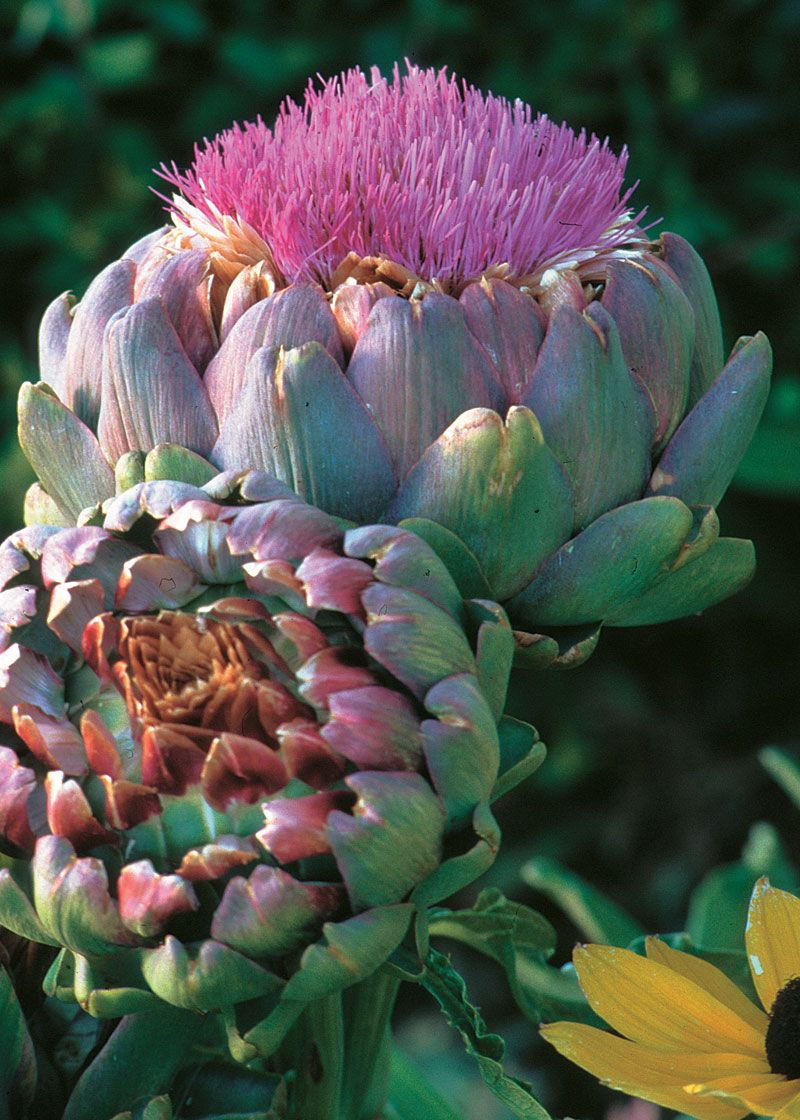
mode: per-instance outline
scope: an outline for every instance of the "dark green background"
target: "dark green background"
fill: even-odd
[[[770,819],[797,857],[800,818],[757,766],[756,747],[798,742],[800,535],[800,318],[797,314],[800,207],[800,3],[739,0],[693,7],[672,1],[569,0],[510,3],[491,13],[486,2],[338,0],[190,2],[186,0],[5,0],[2,12],[1,186],[0,407],[2,529],[18,524],[27,471],[14,447],[15,397],[20,380],[34,377],[37,321],[49,300],[67,288],[81,294],[93,274],[162,218],[151,168],[162,161],[188,162],[194,140],[259,112],[269,120],[283,94],[301,95],[308,74],[376,63],[385,68],[406,54],[419,64],[450,65],[472,82],[629,146],[631,177],[642,180],[635,199],[702,250],[717,284],[729,346],[739,335],[765,329],[775,347],[777,385],[753,450],[721,512],[725,532],[755,537],[761,565],[755,583],[734,601],[695,619],[641,632],[609,632],[591,663],[577,672],[517,682],[517,700],[552,747],[544,772],[500,812],[507,843],[495,881],[522,899],[541,902],[517,881],[516,868],[532,852],[552,854],[594,880],[653,930],[680,928],[689,891],[711,865],[736,856],[753,820]],[[600,1116],[610,1099],[592,1080],[544,1056],[503,995],[500,979],[459,958],[492,1026],[510,1035],[514,1069],[533,1077],[550,1107],[562,1114]],[[468,1077],[437,1020],[409,1003],[402,1036],[470,1119],[506,1115]],[[561,921],[565,956],[575,933]]]

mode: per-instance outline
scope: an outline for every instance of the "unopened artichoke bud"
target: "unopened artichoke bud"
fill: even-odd
[[[715,295],[702,259],[683,238],[666,232],[655,241],[623,182],[628,157],[598,140],[439,73],[411,67],[388,78],[355,70],[308,90],[302,107],[287,100],[272,131],[262,122],[238,126],[197,148],[190,169],[161,168],[172,187],[172,227],[146,238],[96,278],[77,307],[64,295],[47,310],[41,331],[42,382],[24,387],[20,399],[20,440],[41,481],[28,500],[28,520],[73,523],[85,508],[140,480],[166,477],[202,485],[215,470],[264,470],[331,515],[362,524],[377,520],[407,525],[433,545],[467,596],[503,601],[530,661],[575,664],[592,650],[602,625],[645,625],[696,612],[742,588],[755,567],[751,542],[719,538],[717,506],[757,425],[767,394],[772,355],[764,335],[739,339],[726,362]]]
[[[254,472],[216,476],[205,488],[165,481],[140,484],[106,503],[104,525],[29,527],[0,546],[0,795],[0,927],[66,950],[49,981],[58,990],[73,975],[74,998],[93,1014],[114,1016],[144,1009],[155,1000],[203,1011],[269,995],[301,1002],[372,973],[404,939],[414,911],[440,899],[489,866],[500,841],[488,802],[532,770],[543,754],[532,728],[501,716],[515,642],[503,609],[490,601],[465,601],[443,563],[427,543],[402,528],[378,524],[346,531],[327,514],[289,495],[272,477]]]

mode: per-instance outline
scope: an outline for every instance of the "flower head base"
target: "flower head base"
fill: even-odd
[[[629,202],[632,189],[622,192],[628,152],[615,156],[604,142],[532,113],[528,105],[485,94],[441,70],[422,70],[408,63],[404,75],[396,65],[390,81],[374,67],[368,76],[357,68],[318,86],[310,81],[302,106],[287,98],[272,130],[261,120],[236,126],[195,150],[195,164],[187,171],[163,167],[160,174],[181,192],[170,203],[177,226],[207,242],[221,271],[231,277],[242,268],[264,260],[276,286],[312,280],[331,290],[360,261],[371,261],[384,279],[433,281],[449,292],[486,273],[534,285],[547,268],[580,264],[644,242]]]
[[[17,859],[31,862],[34,890],[30,898],[0,869],[0,925],[63,948],[98,970],[99,994],[90,980],[75,997],[94,1013],[121,1014],[155,998],[201,1011],[279,989],[311,945],[314,983],[345,985],[372,971],[401,942],[412,915],[411,892],[441,868],[444,838],[482,813],[480,851],[492,859],[498,839],[487,805],[499,775],[539,756],[533,731],[503,748],[501,714],[514,643],[503,610],[488,602],[464,603],[446,569],[423,541],[396,527],[376,526],[344,532],[332,518],[277,489],[273,479],[254,474],[218,476],[204,489],[166,482],[143,484],[107,504],[103,526],[24,529],[0,547],[0,845]],[[328,945],[344,942],[333,979],[318,976],[322,925]],[[106,954],[124,951],[120,972],[109,971]]]
[[[621,1037],[581,1024],[555,1023],[542,1028],[542,1035],[560,1052],[616,1089],[704,1120],[737,1120],[751,1112],[764,1116],[792,1117],[800,1101],[800,1066],[796,1050],[800,1033],[800,899],[761,880],[755,885],[744,938],[751,977],[763,1009],[754,1004],[723,972],[701,958],[673,949],[655,937],[646,939],[646,958],[624,949],[595,945],[577,947],[574,957],[576,971],[591,1006]]]

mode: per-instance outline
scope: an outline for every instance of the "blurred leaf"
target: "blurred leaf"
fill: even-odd
[[[85,66],[90,77],[102,87],[108,89],[123,89],[147,80],[151,77],[156,57],[156,39],[150,35],[142,33],[132,33],[98,38],[87,46],[84,56]]]
[[[517,978],[529,1001],[536,1006],[541,1020],[548,1022],[563,1019],[598,1026],[602,1025],[602,1021],[591,1009],[581,988],[573,964],[567,964],[558,969],[537,960],[530,954],[517,958]]]
[[[740,486],[778,496],[795,497],[800,496],[800,376],[791,375],[780,378],[773,386],[762,421],[736,475],[736,483]]]
[[[536,857],[525,864],[521,870],[521,877],[528,885],[544,894],[562,908],[586,938],[594,942],[625,947],[644,932],[637,922],[595,888],[553,860],[545,857]]]
[[[687,932],[693,943],[701,950],[713,950],[732,953],[741,953],[750,897],[756,880],[766,875],[774,886],[791,891],[797,889],[799,884],[797,871],[787,859],[777,834],[771,826],[763,822],[753,826],[741,861],[713,869],[702,881],[691,896],[686,927]]]
[[[767,747],[760,751],[758,757],[764,767],[780,786],[796,807],[800,809],[800,760],[788,752],[775,747]]]
[[[401,1051],[396,1046],[391,1053],[391,1079],[389,1101],[389,1120],[416,1120],[423,1117],[427,1120],[460,1120],[459,1114],[452,1110]]]
[[[151,24],[154,32],[162,34],[167,39],[186,45],[199,43],[210,32],[208,16],[198,7],[187,0],[169,0],[168,4],[160,0],[151,0],[140,5],[140,9]]]

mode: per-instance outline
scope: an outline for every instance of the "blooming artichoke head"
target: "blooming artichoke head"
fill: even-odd
[[[265,475],[219,476],[203,489],[169,482],[143,483],[108,504],[104,526],[26,528],[0,547],[0,840],[0,927],[63,949],[48,977],[49,991],[67,992],[93,1014],[117,1017],[161,1001],[203,1011],[255,999],[297,1005],[372,973],[404,938],[413,914],[466,882],[491,863],[499,839],[488,801],[530,771],[542,756],[531,728],[501,716],[513,650],[513,637],[502,608],[485,601],[464,602],[446,568],[429,545],[403,529],[379,524],[344,532],[330,516],[298,500]]]
[[[693,247],[672,233],[651,242],[623,184],[627,153],[499,98],[411,65],[389,77],[357,70],[308,89],[302,106],[287,100],[271,130],[259,118],[198,147],[190,169],[161,168],[173,188],[171,228],[144,239],[97,277],[77,307],[64,295],[45,313],[41,335],[41,383],[21,390],[19,435],[41,482],[29,499],[29,519],[73,523],[84,509],[145,478],[170,478],[201,484],[218,470],[261,469],[334,516],[364,525],[377,519],[414,528],[445,561],[464,595],[504,601],[522,645],[538,663],[575,663],[592,650],[601,626],[657,622],[700,610],[744,585],[755,563],[750,542],[719,539],[716,507],[757,424],[768,390],[771,351],[763,335],[738,340],[726,363],[717,306],[708,273]]]

